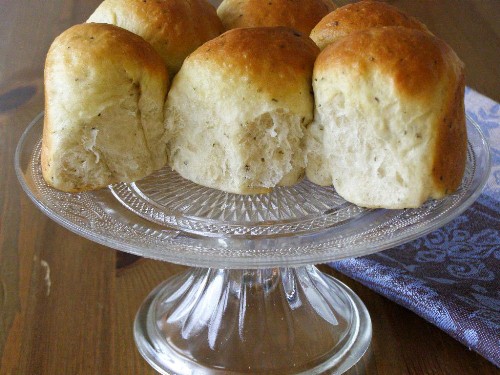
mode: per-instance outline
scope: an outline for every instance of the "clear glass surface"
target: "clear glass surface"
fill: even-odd
[[[60,192],[46,185],[41,175],[40,158],[43,113],[27,127],[16,149],[15,168],[22,187],[37,206],[52,219],[76,233],[101,244],[138,255],[198,267],[164,282],[151,293],[137,314],[134,329],[137,348],[150,365],[162,374],[299,374],[342,373],[358,361],[369,346],[371,335],[371,323],[368,312],[359,298],[341,282],[323,274],[310,264],[369,254],[409,241],[442,226],[465,210],[477,198],[485,184],[490,170],[489,149],[479,127],[468,118],[467,123],[469,141],[465,176],[457,192],[441,200],[427,202],[419,209],[397,210],[367,210],[348,203],[336,194],[332,187],[322,188],[305,180],[294,187],[278,188],[268,195],[241,196],[208,189],[185,180],[167,167],[136,183],[114,185],[98,191],[74,194]]]
[[[311,265],[302,267],[244,270],[208,269],[194,268],[165,282],[156,288],[146,300],[137,315],[134,328],[136,343],[143,357],[161,374],[304,374],[341,373],[352,367],[367,350],[371,339],[371,323],[368,312],[358,297],[341,282],[323,274]]]
[[[40,114],[29,126],[19,143],[15,160],[18,177],[29,197],[50,217],[67,228],[89,239],[113,248],[151,258],[198,267],[231,268],[266,268],[284,266],[301,266],[368,254],[407,242],[442,226],[465,210],[479,195],[487,179],[490,167],[488,146],[478,126],[470,119],[466,119],[469,141],[465,176],[459,190],[443,199],[427,201],[421,208],[402,210],[367,210],[346,202],[336,194],[333,188],[322,188],[305,180],[294,187],[276,189],[271,194],[246,196],[225,193],[197,185],[182,178],[167,167],[140,181],[130,184],[117,184],[98,191],[75,194],[64,193],[48,187],[42,178],[40,164],[41,135],[44,115]]]

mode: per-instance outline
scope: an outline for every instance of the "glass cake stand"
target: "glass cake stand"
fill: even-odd
[[[346,202],[330,187],[324,188],[305,181],[293,187],[281,187],[266,195],[245,196],[226,193],[196,185],[165,168],[136,183],[120,183],[98,191],[75,194],[64,193],[46,186],[41,174],[40,157],[43,114],[39,114],[27,128],[17,147],[15,161],[17,175],[24,190],[37,206],[52,219],[75,233],[106,246],[145,257],[192,266],[189,271],[165,281],[150,294],[138,312],[133,329],[139,353],[159,372],[165,374],[295,374],[342,373],[356,363],[368,348],[371,338],[371,322],[367,310],[359,298],[346,286],[334,278],[321,273],[313,264],[370,254],[410,241],[442,226],[464,211],[479,196],[488,176],[490,163],[488,147],[479,127],[471,119],[467,120],[469,142],[465,176],[458,191],[444,199],[428,201],[421,208],[402,210],[367,210]]]

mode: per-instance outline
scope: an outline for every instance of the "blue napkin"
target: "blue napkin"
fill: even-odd
[[[334,268],[397,303],[404,306],[440,328],[500,368],[500,105],[467,87],[465,95],[466,113],[479,124],[490,142],[492,161],[492,171],[483,194],[466,212],[444,227],[426,236],[404,245],[372,255],[353,259],[347,259],[329,264]]]

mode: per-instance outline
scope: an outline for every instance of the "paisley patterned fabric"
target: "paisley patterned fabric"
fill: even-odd
[[[442,329],[471,349],[476,351],[500,368],[500,105],[467,87],[465,98],[466,111],[481,127],[490,143],[492,160],[492,170],[486,188],[478,200],[463,214],[446,226],[426,236],[404,245],[369,256],[335,262],[331,266],[390,299],[404,306]]]

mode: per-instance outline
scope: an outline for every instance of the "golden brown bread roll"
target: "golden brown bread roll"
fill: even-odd
[[[173,82],[166,104],[166,127],[171,138],[169,144],[170,166],[184,177],[202,185],[234,193],[247,194],[267,192],[276,185],[290,185],[300,180],[304,173],[305,159],[302,141],[306,125],[312,120],[313,106],[311,79],[313,64],[319,50],[309,38],[289,28],[278,27],[274,28],[253,28],[233,29],[206,43],[188,57]]]
[[[394,26],[400,26],[431,33],[424,24],[416,19],[407,15],[393,6],[381,1],[375,1],[367,0],[343,6],[325,16],[311,31],[310,36],[320,49],[324,49],[327,45],[344,36],[354,32],[375,27]]]
[[[130,182],[141,178],[162,167],[167,160],[163,121],[163,110],[168,84],[168,74],[162,59],[148,43],[138,36],[128,31],[112,25],[102,24],[84,24],[71,27],[54,40],[47,55],[45,67],[45,114],[41,160],[43,176],[48,184],[60,190],[71,192],[100,188],[119,181]]]
[[[217,12],[226,30],[245,27],[256,27],[283,26],[292,28],[308,35],[316,24],[327,14],[336,8],[330,0],[225,0],[218,7]]]
[[[313,84],[315,99],[315,118],[308,128],[308,154],[307,175],[310,180],[321,185],[333,184],[338,193],[347,200],[363,207],[403,208],[420,206],[427,198],[440,198],[456,189],[461,182],[466,162],[466,133],[464,107],[464,68],[462,62],[445,42],[427,33],[401,27],[372,28],[351,34],[326,47],[317,58],[314,69]]]
[[[185,57],[203,43],[221,34],[224,29],[214,7],[205,0],[104,0],[86,22],[109,23],[126,29],[142,37],[151,44],[164,60],[168,68],[171,78],[179,70]]]

